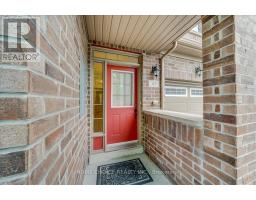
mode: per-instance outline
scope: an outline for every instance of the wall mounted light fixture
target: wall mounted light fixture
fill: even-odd
[[[153,65],[152,68],[151,73],[156,77],[158,77],[160,72],[160,70],[158,66],[157,65]]]
[[[199,76],[199,78],[202,74],[202,70],[203,71],[200,66],[200,65],[196,67],[195,68],[195,74]]]

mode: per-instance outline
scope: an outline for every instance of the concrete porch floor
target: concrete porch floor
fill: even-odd
[[[141,154],[136,154],[132,155],[124,156],[117,158],[112,158],[109,160],[101,162],[93,163],[88,165],[85,172],[84,185],[96,185],[97,173],[97,167],[101,165],[113,163],[137,158],[141,158],[140,159],[147,170],[151,176],[153,180],[154,181],[146,184],[147,185],[176,185],[176,183],[168,178],[167,177],[150,159],[145,153],[139,153]]]

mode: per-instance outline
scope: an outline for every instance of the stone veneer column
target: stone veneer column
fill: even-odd
[[[202,18],[203,28],[203,76],[204,98],[204,146],[205,158],[212,160],[211,164],[204,163],[204,168],[220,178],[224,183],[231,184],[248,184],[255,183],[256,179],[256,126],[255,83],[256,68],[255,67],[256,62],[255,58],[256,52],[256,34],[255,30],[256,26],[256,16],[206,16]]]

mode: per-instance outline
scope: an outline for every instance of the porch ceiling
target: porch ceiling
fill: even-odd
[[[171,47],[173,41],[177,40],[185,33],[190,29],[200,20],[200,16],[190,15],[168,15],[170,16],[163,15],[159,16],[155,15],[131,16],[127,15],[117,16],[102,16],[86,16],[86,24],[89,36],[89,40],[105,44],[112,45],[127,47],[133,49],[144,50],[147,52],[153,52],[158,53],[163,52],[167,50]]]

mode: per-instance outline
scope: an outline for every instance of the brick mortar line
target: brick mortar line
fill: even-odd
[[[81,98],[77,97],[70,97],[66,96],[68,97],[62,96],[57,96],[45,94],[35,93],[28,93],[28,97],[35,97],[50,98],[62,99],[73,100],[71,99],[75,100],[79,100]]]
[[[48,156],[51,152],[52,153],[55,148],[60,148],[60,146],[59,146],[67,134],[65,134],[65,129],[64,132],[63,136],[59,139],[57,143],[55,143],[53,147],[50,150],[46,151],[46,149],[43,155],[44,155],[40,161],[41,161],[34,165],[33,168],[29,169],[30,172],[31,170],[31,173],[28,173],[31,175],[32,171],[38,167]],[[33,148],[35,146],[43,142],[44,142],[45,138],[46,138],[53,132],[57,130],[63,126],[63,124],[60,124],[59,126],[49,131],[40,137],[35,141],[31,144],[26,145],[24,150],[29,150]],[[75,123],[71,129],[75,126],[77,125]],[[70,121],[76,117],[75,115],[69,122]],[[78,124],[82,122],[80,121],[76,123]],[[60,149],[59,149],[60,154],[62,153]],[[63,123],[65,124],[68,122]],[[65,158],[67,157],[65,156],[64,156]],[[72,138],[74,138],[73,136]],[[63,152],[64,154],[64,151]]]
[[[242,180],[242,182],[244,182],[244,180],[243,179],[247,177],[245,176],[249,176],[252,175],[256,173],[256,172],[255,168],[254,170],[248,172],[242,176],[239,177],[238,180]],[[252,184],[256,181],[254,180],[250,181],[252,182],[246,183],[248,185],[253,185],[251,184],[255,185],[256,184]],[[241,184],[245,184],[245,183],[241,183]]]
[[[9,69],[21,71],[27,71],[28,70],[28,66],[24,65],[25,66],[21,65],[14,65],[8,64],[10,65],[6,64],[1,64],[0,67],[0,69]]]
[[[64,83],[62,83],[62,82],[55,79],[51,77],[46,74],[39,73],[38,71],[35,71],[28,69],[28,71],[33,73],[41,77],[43,77],[49,80],[53,81],[53,82],[58,84],[69,88],[76,91],[77,92],[81,91],[80,90],[75,88],[76,87],[72,87]],[[75,80],[74,78],[73,80]]]
[[[0,177],[0,184],[4,184],[8,182],[14,181],[21,178],[26,178],[28,177],[28,173],[27,172],[23,172],[23,173],[16,174],[9,176],[4,177]]]
[[[48,36],[49,36],[47,32],[45,33],[40,30],[39,32],[44,38],[48,45],[49,45],[55,50],[57,54],[66,60],[66,57],[63,57],[61,53],[59,53],[59,51],[52,45],[52,41],[49,41]],[[66,47],[61,38],[59,38],[59,41],[62,41],[63,44],[62,44],[67,51],[64,52],[67,53],[68,53],[73,62],[76,63],[73,59],[71,54],[70,54],[68,49]],[[70,50],[73,52],[75,52],[75,49],[73,49],[72,44],[73,43],[70,43],[70,41],[71,40],[67,40],[69,44],[70,44],[71,44],[71,45],[69,45],[72,49]],[[55,29],[56,28],[53,28],[51,23],[49,22],[46,24],[50,24],[51,28],[53,29],[55,34],[57,35]],[[76,27],[75,29],[76,26],[73,26],[74,30],[73,32],[75,36],[75,31]],[[47,57],[43,52],[43,54],[48,60],[48,55]],[[67,36],[67,32],[66,31],[65,36]],[[66,63],[71,66],[68,62]],[[49,21],[48,18],[47,21]],[[58,21],[57,18],[56,21]],[[41,50],[40,53],[42,52]],[[76,55],[75,53],[73,54]],[[72,66],[71,68],[73,69]],[[72,33],[71,35],[73,35]],[[66,38],[68,39],[68,37]],[[61,32],[60,33],[61,35]]]
[[[223,40],[232,35],[236,36],[235,35],[235,33],[234,32],[230,33],[224,37],[223,36],[221,32],[221,38],[219,40],[215,41],[212,43],[202,48],[207,48],[213,45],[214,45],[219,42]],[[211,42],[215,34],[219,33],[220,36],[220,31],[222,31],[227,28],[233,25],[235,25],[233,22],[232,24],[228,24],[230,25],[224,27],[213,35],[209,36],[203,40],[203,42],[209,39],[210,38],[211,38]],[[235,41],[231,44],[236,43]],[[213,51],[209,52],[210,53]],[[225,45],[224,47],[226,47]]]
[[[226,133],[227,132],[221,131],[221,132],[216,130],[212,128],[211,129],[209,128],[204,127],[203,130],[208,130],[220,133],[225,133],[225,136],[227,134],[230,136],[236,137],[236,135],[231,135],[230,133]],[[226,125],[225,123],[221,122],[213,121],[205,119],[204,121],[208,121],[221,124],[225,124]],[[237,128],[237,126],[233,124],[230,124],[231,127],[236,128]]]
[[[207,155],[214,159],[218,160],[218,162],[219,160],[221,165],[219,169],[211,163],[205,160],[202,161],[213,167],[217,169],[223,173],[235,179],[237,178],[231,175],[226,173],[223,169],[223,164],[221,163],[224,163],[231,167],[235,170],[237,171],[238,168],[237,167],[230,164],[222,160],[217,157],[212,156],[211,154],[207,153]],[[218,177],[214,175],[214,176],[220,180],[221,182],[222,180],[218,178]],[[206,170],[208,172],[205,168],[204,170]]]
[[[73,108],[73,107],[71,108],[67,108],[66,110],[58,111],[50,113],[47,113],[44,115],[39,116],[31,118],[32,119],[18,120],[0,120],[0,125],[5,125],[6,122],[6,125],[29,125],[29,124],[42,119],[54,116],[55,115],[68,111],[73,110],[71,109],[76,109],[78,108]]]
[[[219,64],[213,63],[219,61],[220,61],[224,59],[225,59],[230,56],[234,56],[235,58],[235,53],[228,55],[224,57],[216,58],[218,59],[213,59],[207,62],[204,62],[203,65],[207,65],[210,64],[210,66],[209,66],[205,69],[204,70],[207,71],[206,69],[209,69],[209,70],[214,69],[217,67],[218,67]],[[233,63],[228,65],[230,65],[235,64],[235,60],[233,58],[232,61],[229,62]],[[210,54],[212,54],[211,52]]]
[[[204,162],[212,167],[216,170],[219,171],[227,176],[232,178],[232,179],[236,180],[237,179],[228,174],[224,171],[221,169],[219,169],[214,166],[208,162],[204,161]],[[204,170],[214,177],[218,179],[219,181],[224,183],[228,185],[229,185],[229,184],[215,175],[210,171],[209,171],[206,169],[204,169]],[[222,162],[224,162],[223,160]]]
[[[203,25],[208,22],[211,21],[211,25],[210,28],[206,29],[203,33],[202,31],[202,35],[208,32],[213,29],[213,28],[218,26],[224,21],[231,17],[233,15],[227,15],[227,16],[219,21],[220,22],[214,25],[212,23],[213,18],[212,18],[207,21],[203,23]],[[234,21],[233,19],[232,25],[233,24],[235,20],[233,16]],[[218,33],[221,29],[218,31],[217,31]],[[214,32],[213,34],[215,34]]]
[[[0,69],[10,69],[24,71],[28,71],[33,72],[38,74],[47,76],[48,75],[40,73],[36,70],[33,70],[33,66],[27,65],[23,65],[1,64]],[[68,75],[68,77],[75,81],[77,84],[78,82],[74,78],[63,69],[62,68],[59,63],[58,65],[57,65],[50,60],[45,54],[40,51],[40,54],[42,54],[42,57],[46,60],[52,65],[53,65],[55,69],[59,69],[64,75]],[[67,58],[63,59],[72,71],[74,71],[79,78],[79,72],[78,74],[69,63],[67,63],[66,59]],[[56,81],[61,82],[59,81],[55,79],[52,80]],[[33,63],[32,61],[31,63]]]
[[[216,121],[210,120],[203,118],[203,121],[207,121],[216,123],[220,123],[224,125],[235,127],[237,128],[238,127],[237,124],[233,124],[227,123],[220,121]],[[212,114],[210,113],[216,114],[214,112],[210,112],[205,114]],[[237,115],[231,115],[235,117]],[[210,129],[208,130],[212,130],[214,129]],[[204,129],[206,129],[205,127]]]
[[[202,54],[203,57],[208,55],[211,54],[211,55],[215,53],[215,52],[219,50],[220,52],[220,54],[222,54],[222,50],[225,48],[229,47],[233,45],[235,46],[236,42],[234,41],[220,48],[214,49],[209,52],[205,54]],[[231,55],[235,55],[236,52],[232,52],[234,53],[230,53],[224,56],[225,57],[220,56],[222,57],[215,59],[214,58],[210,61],[209,62],[205,62],[203,63],[207,64],[214,61],[220,60]]]
[[[60,125],[53,129],[52,129],[46,133],[42,136],[38,138],[31,144],[28,143],[28,144],[17,147],[13,147],[2,149],[0,149],[0,155],[3,154],[4,154],[20,151],[26,151],[33,148],[33,147],[42,142],[44,138],[45,138],[53,132],[57,130],[63,126],[63,124],[60,124]]]
[[[72,156],[70,161],[67,165],[67,167],[68,169],[74,159],[76,158],[77,160],[77,156],[78,156],[80,155],[77,153],[79,149],[83,149],[82,146],[83,148],[83,143],[80,143],[80,147],[77,148],[75,153],[73,154],[77,154],[79,155],[73,156]],[[71,154],[72,154],[72,152],[71,150],[67,157]],[[85,138],[83,139],[86,139],[86,135]],[[65,157],[66,157],[66,156],[65,155]]]
[[[164,58],[164,61],[167,62],[168,65],[168,58],[171,59],[173,59],[174,57],[175,61],[178,59],[192,62],[196,62],[202,64],[203,64],[203,61],[201,61],[189,59],[185,57],[174,55],[168,55],[168,57]]]
[[[199,174],[201,178],[203,178],[203,174],[202,173],[198,173],[198,171],[196,171],[193,167],[195,163],[191,160],[189,161],[192,161],[192,167],[191,167],[185,163],[185,162],[181,160],[181,164],[185,165],[186,167],[191,169],[191,172],[193,170],[194,171],[198,174]],[[194,180],[195,178],[198,182],[202,182],[200,181],[192,174],[193,172],[192,173],[188,171],[185,169],[182,170],[186,170],[193,178]],[[183,165],[179,166],[182,167],[182,166]],[[205,160],[200,160],[203,161]],[[199,168],[201,168],[200,166]]]
[[[0,92],[0,98],[4,97],[9,98],[21,98],[22,97],[26,98],[28,95],[28,93],[22,92],[17,92],[13,93],[7,92]]]

